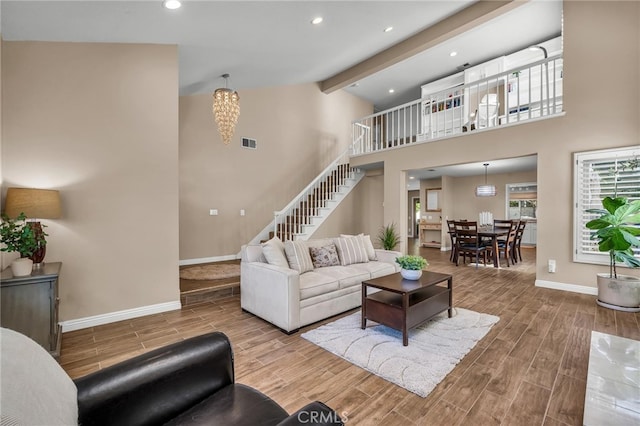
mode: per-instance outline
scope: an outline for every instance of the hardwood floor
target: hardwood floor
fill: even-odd
[[[323,401],[347,418],[347,425],[581,425],[585,391],[591,329],[640,340],[640,315],[603,309],[595,304],[596,297],[535,287],[535,249],[523,249],[524,262],[498,271],[492,267],[454,266],[448,260],[449,254],[435,249],[423,249],[413,245],[409,249],[428,258],[430,270],[454,274],[454,305],[499,316],[500,321],[433,391],[427,398],[422,398],[365,371],[302,339],[299,333],[288,336],[255,316],[240,311],[239,296],[186,307],[180,310],[63,334],[61,364],[72,378],[78,377],[157,347],[214,330],[228,334],[234,347],[236,380],[260,389],[291,412],[316,399]],[[322,323],[307,327],[301,331],[317,327]]]

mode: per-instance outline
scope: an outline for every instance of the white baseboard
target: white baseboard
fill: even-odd
[[[180,260],[179,263],[180,266],[191,265],[215,262],[240,259],[238,254],[233,255],[229,255],[212,257],[204,258],[188,259]]]
[[[597,288],[579,285],[563,283],[541,280],[536,279],[535,286],[540,287],[560,290],[578,293],[592,295],[597,295]]]
[[[180,301],[175,301],[145,306],[93,316],[60,322],[62,328],[62,332],[67,332],[106,324],[119,321],[165,312],[175,310],[181,309],[181,305]]]

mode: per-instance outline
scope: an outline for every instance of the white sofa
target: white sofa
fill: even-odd
[[[281,243],[277,238],[260,245],[248,245],[242,247],[241,258],[241,308],[273,324],[288,333],[293,333],[301,327],[357,307],[361,305],[361,281],[399,272],[400,268],[394,260],[402,254],[396,251],[376,250],[371,243],[369,236],[361,235]],[[317,259],[310,257],[320,248],[330,250],[332,245],[336,247],[340,265],[318,267],[313,265],[309,268],[308,262]]]

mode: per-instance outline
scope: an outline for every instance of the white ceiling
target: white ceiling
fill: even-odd
[[[180,94],[185,95],[211,92],[224,84],[220,75],[230,73],[230,86],[239,89],[307,83],[324,80],[395,44],[470,5],[472,0],[440,1],[266,1],[205,1],[183,0],[183,7],[173,11],[162,8],[160,0],[130,1],[4,1],[0,2],[2,36],[6,41],[25,40],[77,42],[108,42],[177,44],[179,55]],[[495,20],[366,79],[348,91],[371,101],[380,109],[418,98],[420,85],[454,72],[457,66],[467,62],[472,65],[502,54],[511,52],[560,34],[561,1],[533,0]],[[319,25],[310,25],[310,19],[323,15],[324,21]],[[451,49],[460,53],[454,58],[448,57]],[[397,91],[391,98],[387,91],[391,86]],[[387,26],[393,26],[393,31],[383,32]]]
[[[494,58],[521,50],[560,35],[561,27],[562,1],[531,1],[488,22],[389,68],[359,81],[357,87],[349,87],[344,90],[373,102],[378,110],[383,110],[421,98],[420,86],[450,75],[464,69],[463,64],[473,66]],[[452,51],[458,52],[455,57],[449,56]],[[389,94],[389,88],[394,88],[394,94]]]

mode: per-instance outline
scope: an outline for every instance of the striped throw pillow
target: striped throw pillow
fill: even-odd
[[[301,274],[308,271],[312,271],[314,269],[310,253],[305,241],[285,241],[285,252],[290,268],[296,270]]]
[[[335,246],[336,245],[341,264],[344,266],[356,263],[365,263],[370,261],[365,247],[361,238],[352,236],[350,237],[342,237],[334,239]]]

